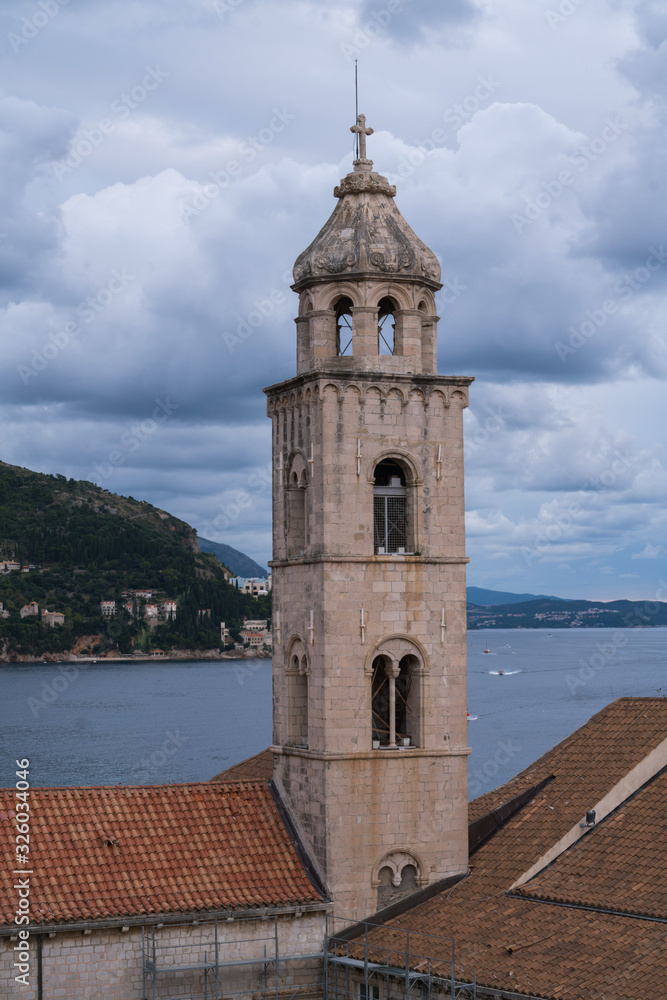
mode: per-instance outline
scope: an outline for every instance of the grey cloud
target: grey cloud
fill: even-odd
[[[386,32],[400,42],[424,40],[433,40],[433,36],[446,35],[453,29],[469,25],[478,17],[478,8],[468,0],[451,0],[445,4],[438,0],[400,0],[401,9],[386,22]],[[389,9],[386,0],[363,0],[360,9],[358,19],[360,26],[377,18],[381,18],[382,13]]]

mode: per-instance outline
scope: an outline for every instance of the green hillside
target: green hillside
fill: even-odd
[[[188,524],[142,501],[115,495],[93,484],[37,473],[0,462],[0,561],[11,560],[33,567],[28,572],[16,571],[0,575],[0,600],[10,617],[0,619],[0,651],[37,655],[72,649],[80,636],[98,636],[96,654],[113,649],[128,653],[134,648],[220,648],[220,621],[225,620],[235,634],[244,617],[254,618],[270,616],[269,598],[248,598],[226,583],[220,562],[214,555],[200,552],[195,531]],[[135,618],[122,607],[121,591],[143,589],[153,591],[152,601],[175,599],[179,608],[176,619],[150,630],[140,615]],[[44,626],[38,616],[19,617],[20,608],[31,602],[65,615],[64,626]],[[101,617],[100,600],[115,600],[118,613],[112,620]],[[201,609],[210,609],[210,617],[198,614]]]

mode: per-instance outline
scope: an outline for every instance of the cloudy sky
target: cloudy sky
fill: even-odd
[[[289,289],[291,265],[333,211],[332,187],[352,166],[353,60],[359,59],[361,108],[376,131],[368,146],[377,168],[398,185],[397,203],[410,224],[441,258],[446,286],[439,300],[441,373],[475,375],[466,423],[469,584],[570,597],[667,599],[667,455],[667,349],[666,101],[667,6],[660,0],[163,0],[5,0],[0,15],[2,185],[0,191],[0,458],[12,464],[95,481],[113,491],[148,500],[193,524],[203,536],[227,542],[265,563],[270,553],[270,429],[261,388],[295,373],[295,297]]]

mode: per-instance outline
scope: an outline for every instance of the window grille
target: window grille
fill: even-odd
[[[359,983],[359,1000],[379,1000],[379,986],[363,983]]]
[[[406,492],[404,487],[374,489],[374,525],[375,547],[376,553],[396,553],[406,550],[407,528]]]

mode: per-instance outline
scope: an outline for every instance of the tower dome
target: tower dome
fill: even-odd
[[[295,290],[300,291],[310,285],[343,276],[354,279],[376,277],[401,281],[421,281],[434,290],[439,290],[440,266],[435,255],[417,236],[402,216],[394,201],[396,189],[384,176],[372,170],[373,162],[363,155],[354,161],[354,169],[344,177],[334,191],[338,203],[329,219],[309,246],[297,258],[294,267]],[[360,115],[358,124],[365,129],[365,116]]]
[[[394,201],[396,188],[383,176],[373,170],[373,161],[366,157],[366,137],[374,131],[365,125],[365,116],[360,114],[351,130],[358,135],[358,154],[351,171],[333,191],[339,203],[312,243],[299,255],[294,266],[294,289],[301,297],[297,322],[297,373],[315,370],[356,370],[432,374],[437,372],[435,294],[440,288],[440,265],[434,253],[417,236],[400,213]]]

